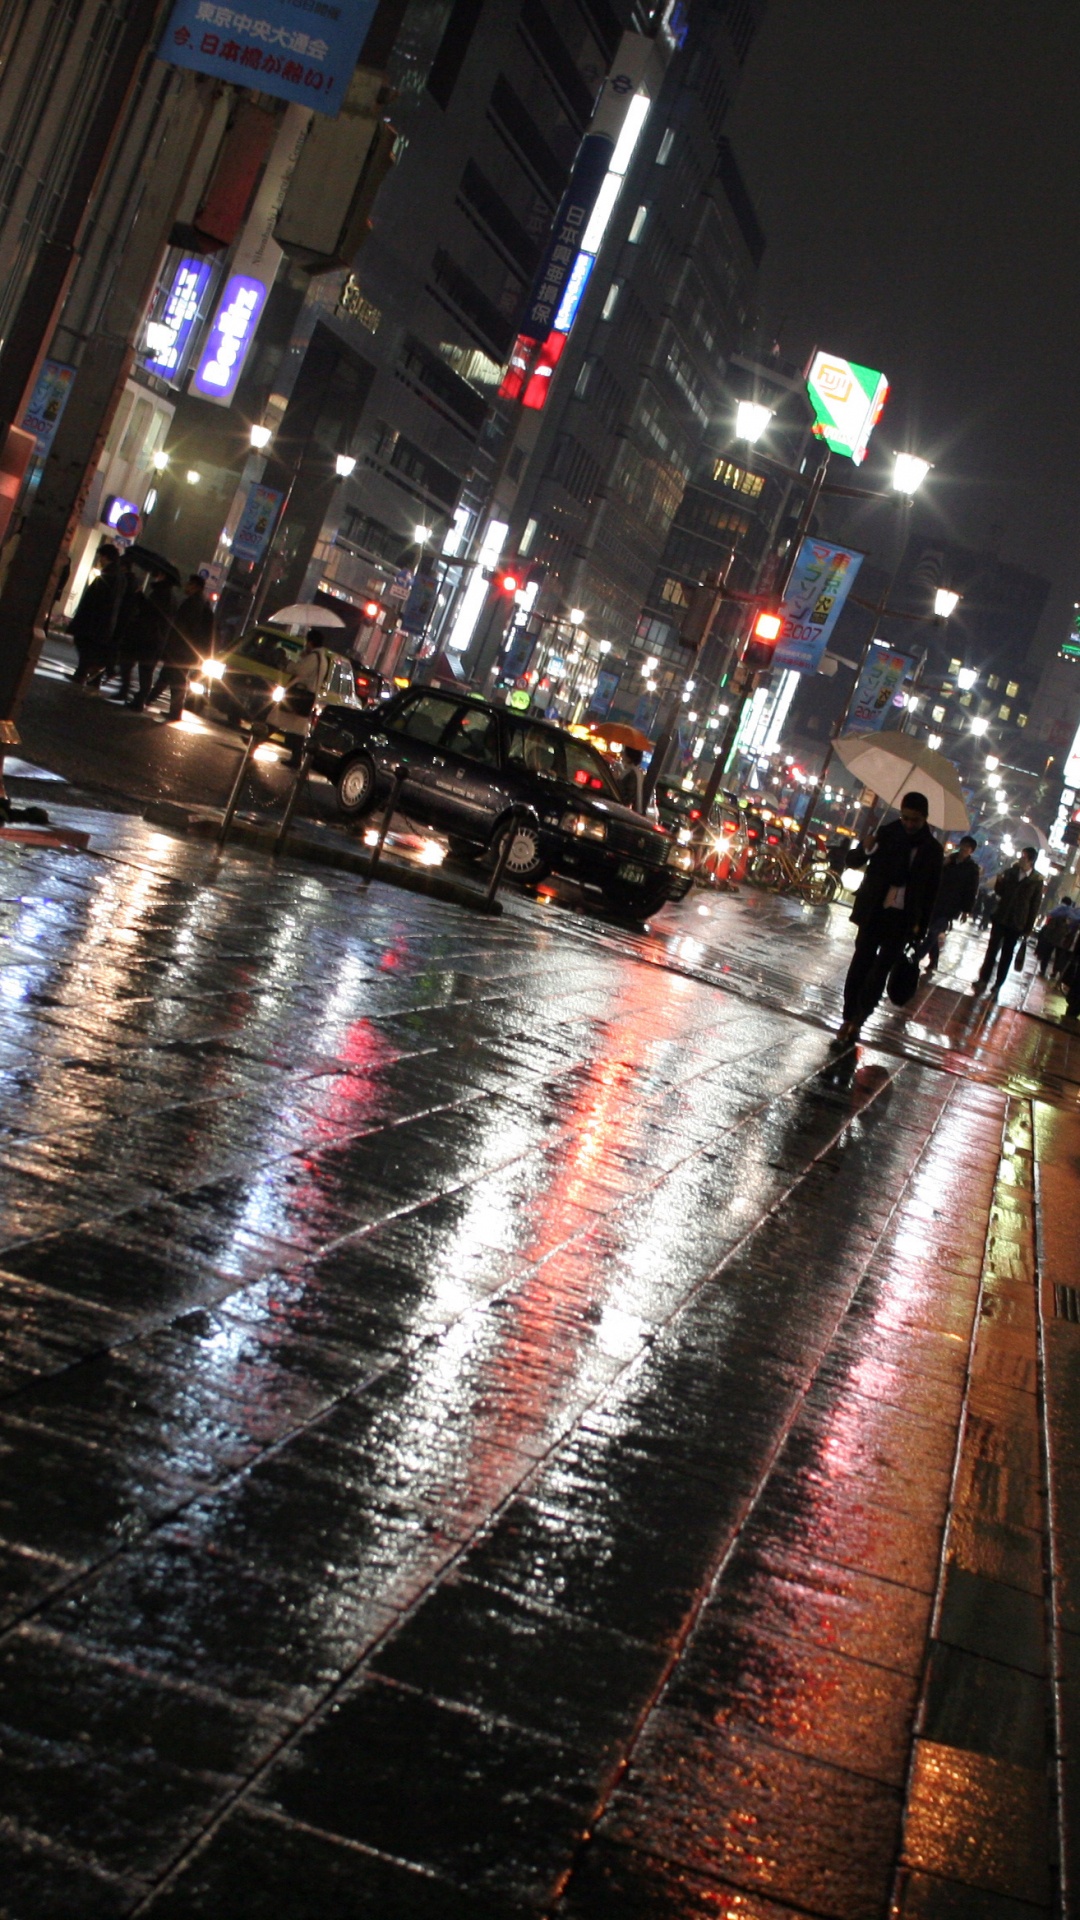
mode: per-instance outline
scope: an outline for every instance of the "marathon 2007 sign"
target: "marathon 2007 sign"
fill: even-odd
[[[807,537],[802,543],[779,609],[782,626],[773,657],[775,666],[800,672],[816,672],[828,641],[864,556],[860,553]]]
[[[211,75],[219,79],[284,97],[334,117],[340,109],[378,0],[252,0],[252,7],[218,5],[215,0],[176,0],[158,55],[165,62]]]

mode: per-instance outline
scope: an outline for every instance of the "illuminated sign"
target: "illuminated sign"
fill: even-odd
[[[105,502],[102,519],[107,526],[124,537],[134,537],[139,527],[139,509],[137,503],[118,496],[109,496]]]
[[[243,511],[232,538],[232,551],[239,558],[253,562],[261,559],[268,543],[273,526],[284,497],[283,492],[254,483],[248,489]]]
[[[1064,766],[1062,776],[1065,788],[1075,788],[1080,787],[1080,728],[1078,728]]]
[[[575,269],[585,230],[607,176],[616,144],[607,134],[587,134],[582,142],[570,181],[557,214],[550,241],[535,277],[522,329],[533,339],[543,339],[555,321],[568,282]]]
[[[1062,643],[1060,649],[1060,656],[1067,659],[1080,659],[1080,608],[1077,608],[1074,612],[1068,637]]]
[[[198,318],[200,306],[212,278],[213,264],[205,260],[184,257],[177,266],[170,289],[159,314],[147,324],[144,365],[164,378],[175,378],[182,365],[191,334]]]
[[[176,0],[157,55],[170,64],[211,75],[218,80],[280,96],[334,117],[339,112],[376,8],[375,0],[263,0],[251,11],[218,5],[215,0]]]
[[[524,690],[515,689],[510,692],[507,698],[507,705],[512,711],[523,712],[528,711],[531,704],[531,692]]]
[[[875,645],[862,671],[851,707],[848,724],[852,730],[881,730],[889,714],[896,694],[913,661],[909,656]]]
[[[773,657],[775,666],[804,673],[816,673],[830,636],[864,557],[858,552],[807,537],[803,540],[780,608],[780,638]]]
[[[192,381],[193,390],[206,398],[225,404],[232,399],[267,296],[267,289],[262,281],[243,274],[233,274],[226,283],[205,341]]]
[[[829,354],[816,352],[806,378],[809,395],[816,417],[815,434],[824,439],[831,451],[847,455],[857,465],[865,458],[869,437],[883,410],[889,389],[884,375]]]
[[[49,451],[70,392],[77,370],[72,366],[47,359],[43,362],[28,407],[21,423],[24,430],[34,434],[37,442],[36,452],[42,459]]]

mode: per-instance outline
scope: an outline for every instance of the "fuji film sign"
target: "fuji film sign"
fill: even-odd
[[[825,440],[831,451],[846,455],[857,465],[864,460],[870,435],[879,419],[889,392],[888,382],[883,374],[847,361],[838,356],[818,351],[814,355],[806,376],[807,388],[816,418],[814,432]]]

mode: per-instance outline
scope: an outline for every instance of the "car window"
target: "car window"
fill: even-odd
[[[288,672],[292,671],[303,650],[303,643],[300,639],[279,635],[273,635],[256,631],[245,639],[236,650],[239,657],[279,671]]]
[[[562,742],[565,758],[565,777],[574,785],[594,794],[600,794],[609,799],[618,800],[618,793],[606,764],[597,751],[584,742],[568,735]]]
[[[494,766],[498,764],[498,723],[495,715],[482,709],[464,708],[459,711],[443,742],[446,750],[483,765]]]
[[[337,695],[350,702],[355,696],[355,687],[351,667],[345,661],[339,661],[335,667],[333,689]]]
[[[421,694],[404,706],[395,717],[393,722],[395,730],[420,743],[434,745],[439,743],[448,724],[460,710],[456,702],[434,694]]]
[[[562,772],[560,748],[561,744],[560,736],[553,730],[545,727],[522,725],[512,728],[509,755],[510,762],[521,763],[531,772],[558,778]]]

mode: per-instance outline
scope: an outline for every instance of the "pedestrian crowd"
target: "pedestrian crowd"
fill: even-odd
[[[149,563],[146,586],[140,586],[132,557],[103,542],[96,555],[96,571],[82,593],[69,629],[78,656],[73,684],[98,691],[115,678],[119,682],[115,699],[138,712],[154,704],[164,692],[169,696],[167,724],[182,719],[189,679],[214,644],[214,617],[201,574],[190,575],[177,602],[174,589],[175,570]]]

